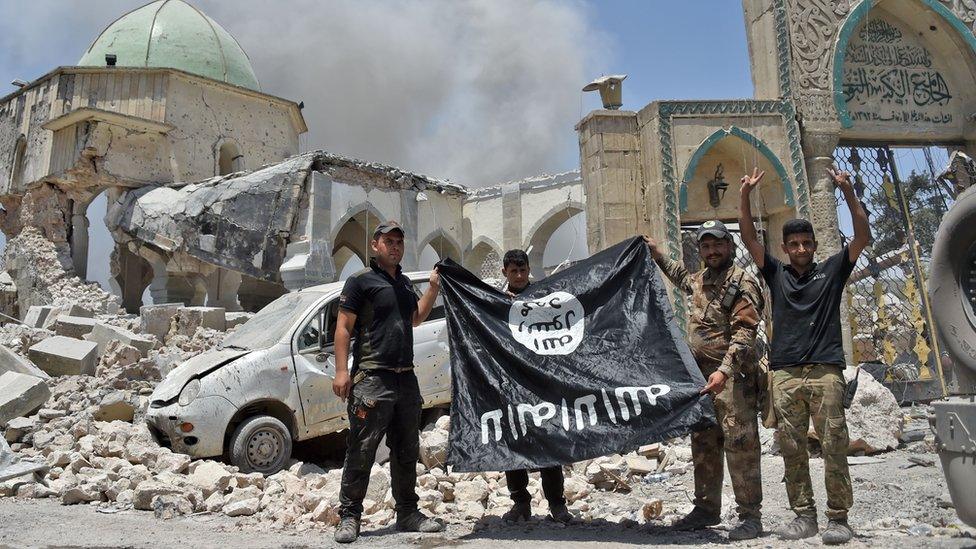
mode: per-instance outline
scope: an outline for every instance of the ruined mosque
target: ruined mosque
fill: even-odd
[[[705,219],[737,220],[738,177],[756,165],[767,173],[753,208],[761,228],[775,243],[781,224],[794,216],[812,220],[824,253],[840,248],[845,226],[827,169],[834,161],[858,175],[870,162],[890,182],[895,164],[881,154],[893,147],[931,145],[976,156],[976,0],[742,0],[755,94],[754,98],[653,102],[636,110],[619,109],[620,80],[604,79],[600,86],[606,108],[588,113],[578,124],[580,171],[473,189],[391,167],[317,151],[302,152],[299,137],[307,131],[300,103],[264,93],[244,49],[218,23],[184,0],[158,0],[119,17],[96,37],[74,66],[57,67],[0,99],[0,227],[8,239],[33,226],[58,247],[66,266],[86,278],[90,223],[105,223],[114,241],[110,267],[113,289],[129,312],[138,312],[147,288],[153,300],[254,311],[286,291],[337,279],[351,257],[366,261],[368,235],[381,220],[399,219],[407,229],[406,269],[430,268],[417,262],[427,247],[478,272],[509,248],[531,248],[533,276],[542,276],[542,253],[553,232],[570,217],[584,212],[590,254],[642,232],[661,240],[672,258],[688,257],[682,234]],[[917,247],[907,246],[888,258],[869,255],[860,275],[866,287],[847,304],[867,308],[866,318],[850,315],[845,334],[861,361],[905,351],[916,356],[923,369],[939,362],[924,324],[929,320]],[[900,291],[912,293],[906,314],[913,323],[902,348],[864,327],[892,318],[878,289],[879,271],[901,265]],[[89,219],[88,205],[103,192],[109,204],[104,219]],[[687,314],[682,295],[673,295],[678,320]],[[20,276],[8,257],[8,278],[16,285]],[[21,313],[32,303],[18,302]]]

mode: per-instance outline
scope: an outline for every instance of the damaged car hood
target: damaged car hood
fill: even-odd
[[[193,378],[202,377],[212,371],[253,351],[236,349],[225,349],[211,351],[191,358],[170,372],[156,388],[150,398],[150,403],[172,401],[177,398],[185,385]]]

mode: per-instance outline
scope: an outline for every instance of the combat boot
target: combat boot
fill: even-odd
[[[401,531],[430,533],[443,531],[444,527],[443,524],[432,518],[428,517],[419,511],[414,511],[401,518],[399,516],[396,521],[396,528]]]
[[[793,521],[777,529],[775,533],[779,539],[786,540],[796,540],[808,538],[814,536],[818,533],[818,526],[816,516],[806,515],[796,517]]]
[[[334,536],[334,540],[338,543],[351,543],[357,539],[360,531],[360,521],[353,517],[343,517],[340,521],[336,529]]]
[[[531,507],[529,502],[517,502],[513,504],[512,508],[503,514],[502,519],[508,522],[517,522],[523,520],[529,520],[531,517]]]
[[[728,536],[729,540],[737,541],[744,540],[754,539],[760,536],[763,531],[762,525],[760,520],[755,518],[747,518],[739,521],[729,532]]]
[[[570,512],[565,504],[550,505],[550,517],[555,521],[560,523],[567,524],[573,521],[575,517]]]
[[[696,505],[690,513],[672,524],[673,529],[681,531],[688,531],[699,530],[719,524],[722,521],[718,513],[711,513],[697,506]]]
[[[853,538],[853,531],[846,519],[842,520],[837,520],[831,519],[822,535],[822,542],[827,545],[834,545],[847,543]]]

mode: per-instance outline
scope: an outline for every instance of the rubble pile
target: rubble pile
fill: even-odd
[[[50,467],[45,478],[47,485],[25,478],[0,484],[0,495],[24,498],[57,498],[65,505],[85,503],[120,509],[146,510],[163,519],[194,513],[206,512],[241,518],[241,526],[261,524],[302,529],[333,526],[338,523],[338,495],[342,469],[324,470],[313,464],[294,461],[289,468],[271,476],[240,473],[236,467],[210,460],[193,461],[156,444],[142,419],[154,381],[121,376],[109,379],[98,376],[64,376],[51,380],[51,397],[36,414],[11,420],[4,435],[21,458],[43,460]],[[421,449],[424,461],[417,464],[420,507],[450,522],[460,523],[503,514],[511,505],[503,472],[453,474],[444,465],[449,419],[443,416],[424,433]],[[626,456],[601,457],[565,468],[567,503],[583,519],[606,518],[613,509],[592,505],[588,497],[598,492],[629,492],[636,482],[658,482],[690,470],[690,449],[685,445],[652,445]],[[389,466],[373,465],[363,520],[368,524],[384,526],[395,520]],[[140,358],[134,348],[114,343],[98,368],[130,368],[153,361]],[[547,513],[539,479],[533,478],[528,486],[538,515]],[[627,516],[615,516],[615,521],[634,520],[640,515],[655,518],[661,513],[640,509]]]
[[[18,235],[8,240],[4,253],[4,265],[16,285],[20,311],[27,311],[31,306],[48,305],[67,310],[74,305],[96,314],[114,314],[118,312],[121,304],[120,298],[105,291],[96,283],[82,281],[69,270],[70,260],[66,255],[60,254],[57,247],[36,228],[27,226],[23,228]]]

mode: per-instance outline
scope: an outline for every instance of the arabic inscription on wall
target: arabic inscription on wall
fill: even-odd
[[[843,91],[851,119],[856,125],[860,122],[877,123],[920,124],[941,126],[953,124],[954,93],[941,70],[937,66],[930,51],[915,40],[909,34],[881,19],[870,19],[850,38],[843,73]]]

